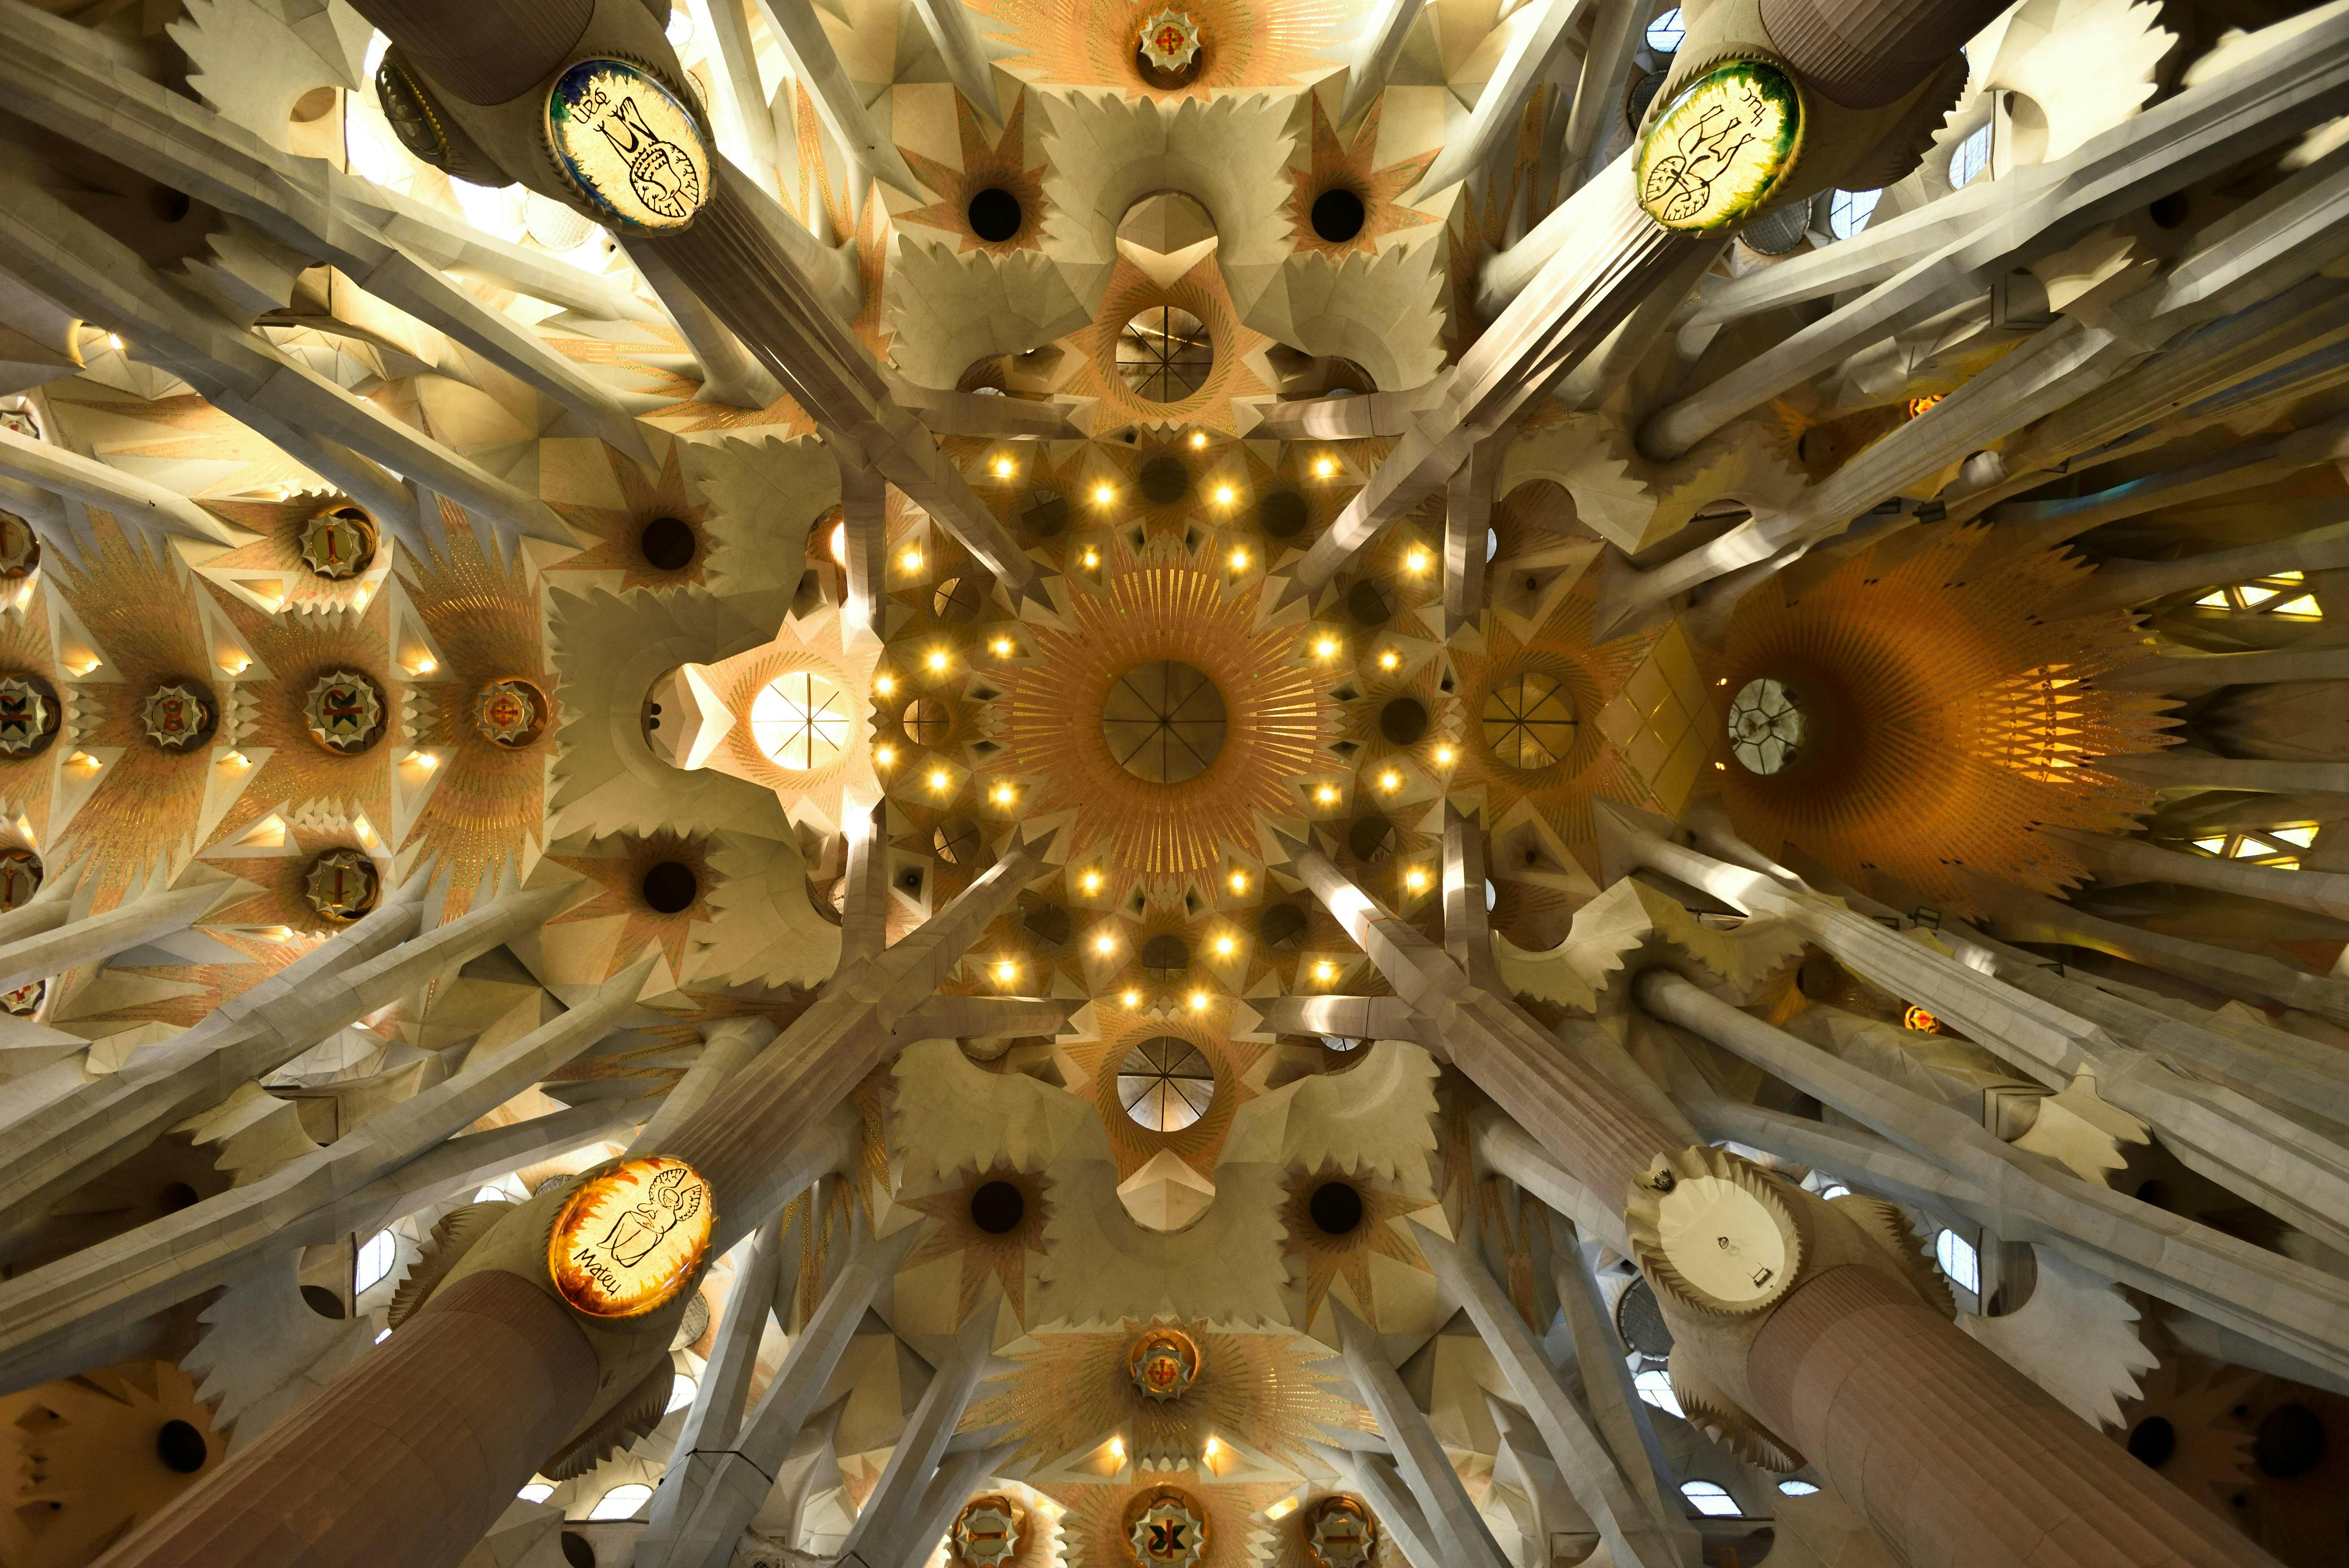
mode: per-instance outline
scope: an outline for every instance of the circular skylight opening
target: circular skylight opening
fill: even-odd
[[[1153,783],[1177,784],[1204,773],[1222,750],[1226,733],[1226,709],[1222,695],[1206,675],[1188,664],[1162,660],[1142,664],[1118,678],[1109,689],[1101,721],[1103,739],[1117,765],[1133,776]]]
[[[1191,397],[1204,386],[1214,366],[1214,348],[1205,324],[1190,312],[1170,304],[1151,307],[1130,318],[1117,338],[1116,359],[1121,375],[1136,396],[1155,403],[1176,403]]]
[[[752,703],[751,735],[764,755],[780,767],[791,771],[808,771],[826,766],[838,759],[848,747],[852,724],[846,694],[826,678],[802,671],[781,676],[761,690]]]
[[[1190,1042],[1173,1037],[1160,1037],[1143,1042],[1126,1054],[1118,1069],[1117,1088],[1120,1102],[1132,1120],[1150,1130],[1172,1133],[1192,1126],[1206,1114],[1215,1096],[1214,1071],[1205,1056]]]
[[[1728,717],[1728,733],[1734,757],[1747,771],[1763,776],[1775,775],[1798,758],[1806,733],[1806,717],[1794,693],[1775,678],[1759,677],[1747,683],[1733,697]]]
[[[1498,759],[1506,766],[1526,770],[1555,766],[1572,746],[1577,722],[1570,698],[1555,677],[1540,672],[1524,672],[1503,680],[1486,697],[1481,717],[1485,740]]]
[[[1685,30],[1681,8],[1676,6],[1662,11],[1648,26],[1645,31],[1645,41],[1651,51],[1661,55],[1676,54],[1684,37]]]

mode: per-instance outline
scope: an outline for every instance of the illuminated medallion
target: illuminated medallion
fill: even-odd
[[[1808,727],[1798,696],[1779,680],[1770,677],[1757,677],[1743,686],[1733,699],[1726,722],[1733,755],[1744,769],[1761,777],[1777,774],[1800,758]]]
[[[1906,1030],[1932,1034],[1942,1032],[1938,1019],[1934,1014],[1920,1006],[1908,1006],[1905,1010],[1901,1025]]]
[[[1022,1511],[1008,1498],[992,1493],[974,1499],[962,1509],[951,1529],[954,1558],[967,1568],[999,1568],[1018,1553]]]
[[[42,750],[55,735],[61,714],[53,692],[34,678],[19,676],[0,676],[0,753],[12,757],[28,756]]]
[[[173,683],[160,686],[145,700],[140,717],[146,738],[158,748],[169,752],[182,752],[200,745],[212,730],[214,716],[210,697],[185,685]]]
[[[331,751],[347,755],[364,751],[378,738],[384,728],[384,703],[379,690],[372,679],[361,673],[346,669],[330,671],[317,676],[305,697],[305,724],[316,742]]]
[[[1132,1519],[1128,1536],[1138,1568],[1193,1568],[1205,1550],[1206,1522],[1189,1498],[1174,1489],[1163,1489],[1147,1496]]]
[[[0,913],[15,909],[28,902],[40,886],[44,876],[44,866],[38,856],[29,850],[16,847],[0,849]]]
[[[41,553],[38,539],[31,526],[21,517],[10,511],[0,511],[0,580],[16,580],[27,576],[40,564]]]
[[[1362,1504],[1350,1497],[1336,1496],[1324,1499],[1312,1511],[1306,1523],[1308,1549],[1316,1568],[1367,1568],[1375,1541],[1375,1526]]]
[[[1198,25],[1185,13],[1169,8],[1150,15],[1143,22],[1136,46],[1143,58],[1157,71],[1170,76],[1185,72],[1196,61],[1202,45]]]
[[[1738,1157],[1701,1144],[1661,1157],[1635,1187],[1625,1214],[1634,1257],[1660,1297],[1705,1315],[1733,1317],[1759,1311],[1779,1300],[1793,1283],[1807,1250],[1806,1216],[1799,1202],[1790,1203],[1776,1178]]]
[[[325,851],[314,859],[304,879],[305,899],[320,916],[335,923],[350,923],[375,908],[380,894],[380,875],[372,861],[360,851],[346,848]]]
[[[1655,117],[1641,141],[1634,166],[1640,206],[1659,223],[1675,231],[1703,232],[1722,229],[1750,217],[1774,195],[1795,167],[1802,143],[1804,119],[1798,89],[1787,73],[1765,61],[1729,61],[1694,78]]]
[[[474,717],[477,732],[493,744],[511,750],[529,747],[544,730],[549,714],[547,699],[536,686],[519,678],[496,681],[484,687],[477,697]]]
[[[1201,1354],[1193,1339],[1179,1331],[1161,1328],[1146,1332],[1134,1342],[1129,1353],[1129,1372],[1136,1389],[1149,1398],[1169,1401],[1178,1399],[1194,1385],[1202,1367]]]
[[[688,1165],[674,1159],[654,1156],[619,1161],[584,1181],[557,1213],[550,1238],[549,1264],[554,1282],[565,1301],[590,1316],[609,1319],[631,1318],[656,1310],[685,1290],[701,1263],[713,1228],[716,1210],[707,1183]]]
[[[375,526],[368,515],[356,506],[344,505],[319,513],[304,525],[298,537],[298,550],[305,565],[318,577],[332,581],[348,580],[366,571],[375,559],[378,540]]]
[[[46,995],[46,979],[39,979],[0,994],[0,1010],[12,1016],[31,1017],[37,1014]]]
[[[610,58],[588,58],[566,67],[548,91],[544,133],[557,168],[582,197],[606,221],[626,230],[659,232],[686,227],[708,198],[711,168],[709,148],[689,107],[664,83],[635,62]]]
[[[0,427],[33,440],[42,440],[41,428],[31,408],[0,409]]]

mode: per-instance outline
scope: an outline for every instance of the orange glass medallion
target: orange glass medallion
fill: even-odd
[[[584,1181],[558,1212],[550,1237],[549,1267],[557,1290],[567,1302],[589,1316],[614,1320],[645,1315],[671,1301],[688,1285],[703,1258],[714,1226],[715,1208],[707,1182],[683,1161],[657,1156],[622,1161]]]

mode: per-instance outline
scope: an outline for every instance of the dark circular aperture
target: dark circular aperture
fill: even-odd
[[[1303,531],[1309,521],[1308,509],[1303,496],[1297,491],[1285,490],[1268,492],[1258,500],[1256,511],[1257,525],[1267,537],[1284,540],[1292,538]]]
[[[202,1433],[188,1421],[174,1418],[166,1422],[158,1429],[155,1445],[158,1458],[169,1469],[181,1474],[193,1474],[202,1468],[209,1455],[208,1444]]]
[[[1381,707],[1379,722],[1381,735],[1390,743],[1400,746],[1413,745],[1426,734],[1429,717],[1425,706],[1415,698],[1405,696],[1392,699]]]
[[[560,1549],[567,1568],[596,1568],[597,1558],[595,1547],[585,1536],[577,1532],[567,1530],[561,1532]]]
[[[1352,240],[1360,233],[1366,221],[1366,210],[1361,196],[1353,191],[1343,187],[1335,187],[1321,193],[1312,203],[1309,219],[1315,232],[1324,242],[1341,243]]]
[[[2328,1433],[2321,1416],[2305,1405],[2292,1403],[2278,1407],[2261,1420],[2254,1434],[2254,1462],[2261,1473],[2274,1479],[2289,1479],[2307,1474],[2323,1461],[2328,1446]]]
[[[2175,1428],[2167,1418],[2153,1415],[2138,1422],[2129,1433],[2126,1446],[2130,1455],[2151,1468],[2158,1468],[2168,1460],[2175,1451],[2177,1445]]]
[[[691,527],[680,519],[664,515],[647,523],[640,536],[640,549],[646,562],[657,570],[667,572],[678,571],[689,565],[695,555],[697,542]]]
[[[981,1231],[997,1235],[1006,1234],[1019,1226],[1024,1217],[1025,1199],[1019,1189],[1009,1181],[992,1181],[982,1184],[973,1191],[969,1203],[970,1219]]]
[[[1305,933],[1309,923],[1306,912],[1293,903],[1278,903],[1266,908],[1258,914],[1257,924],[1259,940],[1265,946],[1283,951],[1293,951]]]
[[[1358,820],[1349,828],[1347,838],[1348,849],[1355,860],[1366,863],[1381,861],[1390,853],[1393,834],[1392,825],[1383,817],[1369,816]]]
[[[1023,915],[1022,922],[1026,929],[1041,945],[1057,948],[1067,944],[1072,932],[1072,920],[1067,909],[1055,903],[1039,903],[1030,907]]]
[[[1397,596],[1390,586],[1376,579],[1365,579],[1354,584],[1348,593],[1346,603],[1349,614],[1360,624],[1366,627],[1382,625],[1393,615],[1398,603]]]
[[[1162,934],[1148,940],[1140,950],[1140,961],[1146,973],[1154,979],[1169,984],[1179,982],[1188,970],[1191,956],[1187,947],[1179,937],[1169,934]]]
[[[1329,1181],[1317,1187],[1309,1200],[1309,1213],[1316,1226],[1326,1234],[1337,1236],[1351,1233],[1362,1222],[1364,1208],[1361,1195],[1355,1188],[1342,1181]]]
[[[1020,232],[1024,215],[1018,199],[1009,191],[995,186],[976,192],[969,201],[967,214],[971,229],[982,241],[996,243],[1011,240]]]
[[[698,894],[698,881],[694,872],[681,862],[665,861],[653,866],[644,876],[640,890],[646,902],[655,912],[665,914],[676,914],[690,908]]]
[[[1143,499],[1153,504],[1166,505],[1180,501],[1188,494],[1191,487],[1191,477],[1185,466],[1174,457],[1162,454],[1149,459],[1141,465],[1137,476],[1137,486]]]

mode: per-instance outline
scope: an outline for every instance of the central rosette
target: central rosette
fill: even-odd
[[[1174,660],[1152,660],[1127,672],[1111,684],[1102,719],[1102,730],[1113,759],[1126,771],[1151,783],[1174,784],[1206,772],[1222,750],[1226,732],[1226,709],[1221,694],[1207,676],[1191,665]]]
[[[1335,714],[1325,689],[1331,678],[1302,646],[1301,624],[1258,624],[1259,581],[1239,581],[1164,539],[1135,550],[1121,540],[1099,581],[1071,580],[1074,593],[1055,624],[1033,627],[1031,656],[1001,674],[988,730],[999,743],[983,771],[1019,783],[1027,817],[1067,820],[1072,855],[1126,881],[1212,875],[1231,856],[1261,857],[1259,818],[1303,819],[1304,789],[1329,774],[1335,760],[1323,748]]]

